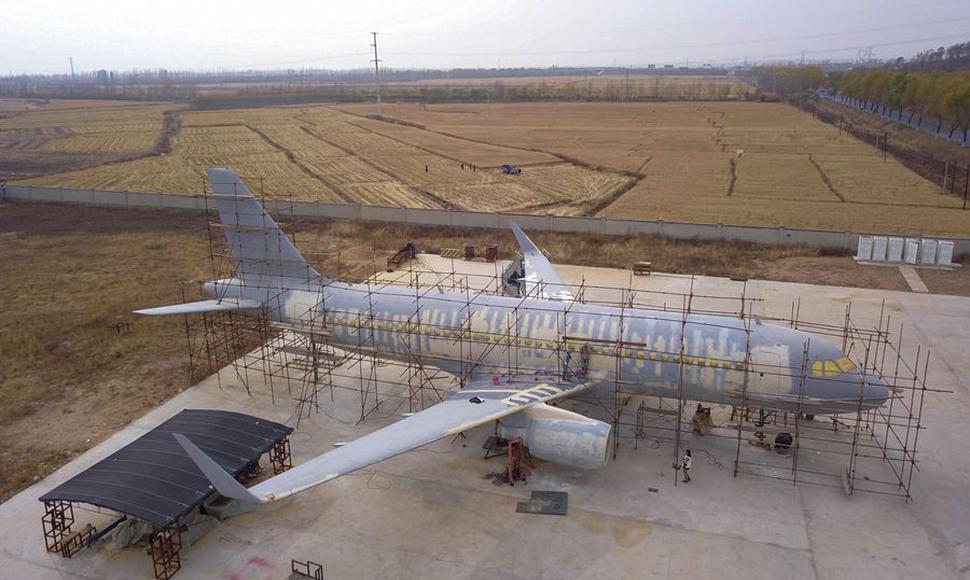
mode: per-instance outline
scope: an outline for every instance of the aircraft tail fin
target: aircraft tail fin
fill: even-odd
[[[520,246],[523,256],[523,265],[525,272],[525,276],[522,280],[525,284],[527,296],[552,300],[571,301],[575,299],[568,285],[564,283],[558,273],[545,255],[539,248],[527,235],[516,222],[510,220],[509,225]]]
[[[213,197],[217,205],[221,226],[225,233],[232,260],[236,270],[236,277],[249,284],[261,286],[280,286],[284,288],[306,288],[309,282],[321,279],[320,274],[311,267],[243,182],[231,170],[223,168],[212,168],[207,171]]]

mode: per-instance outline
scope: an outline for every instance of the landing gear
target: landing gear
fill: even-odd
[[[794,439],[790,433],[783,432],[776,435],[774,442],[775,451],[781,454],[787,453],[793,443]]]
[[[516,481],[525,482],[530,470],[533,466],[528,450],[525,446],[521,437],[508,441],[508,483],[513,487]]]

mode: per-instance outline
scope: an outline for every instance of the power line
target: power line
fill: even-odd
[[[673,22],[665,21],[661,25],[645,27],[634,23],[618,26],[564,26],[548,28],[537,28],[531,27],[521,30],[523,34],[535,35],[568,32],[584,34],[609,34],[625,32],[634,32],[639,33],[657,31],[668,31],[676,27],[693,27],[704,20],[701,18],[692,18]],[[940,8],[953,5],[965,5],[966,0],[943,1],[933,4],[923,0],[913,2],[884,2],[879,5],[882,10],[912,8]],[[467,38],[471,32],[467,30],[422,33],[402,31],[398,32],[392,30],[381,33],[396,38],[445,38],[458,37]],[[829,24],[832,20],[831,14],[801,15],[796,23],[803,26],[806,21],[822,21]],[[850,9],[840,6],[839,17],[854,14],[872,14],[871,8]],[[731,24],[736,27],[744,23],[762,20],[765,14],[732,20]]]
[[[570,49],[554,51],[490,52],[393,52],[399,56],[481,56],[488,57],[500,55],[505,56],[552,56],[564,54],[595,54],[633,52],[638,52],[652,50],[678,50],[754,44],[796,40],[807,40],[859,34],[873,32],[882,32],[917,27],[964,22],[970,21],[970,17],[963,17],[931,22],[911,23],[893,26],[850,30],[836,32],[745,40],[675,45],[660,45],[624,48],[600,49]],[[818,49],[810,52],[824,52]]]
[[[967,35],[966,33],[942,36],[880,43],[870,43],[862,45],[846,46],[836,48],[822,49],[816,49],[811,51],[812,54],[828,54],[840,52],[856,51],[863,50],[870,51],[874,48],[889,47],[894,46],[928,42],[947,41],[966,39]],[[795,58],[799,56],[801,52],[790,52],[788,53],[778,53],[770,55],[761,55],[747,56],[743,58],[766,60],[773,59]],[[726,58],[710,60],[708,62],[713,64],[718,63],[726,64],[736,62],[738,58]]]
[[[309,63],[320,62],[330,60],[366,56],[371,52],[359,52],[338,54],[318,57],[313,57],[296,60],[278,62],[254,64],[235,65],[232,70],[252,68],[277,67],[296,65],[303,65]]]

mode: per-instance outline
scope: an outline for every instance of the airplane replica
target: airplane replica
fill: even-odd
[[[833,414],[881,407],[891,393],[882,381],[856,367],[838,347],[801,331],[752,320],[725,317],[579,303],[546,258],[515,223],[510,224],[523,251],[525,298],[479,294],[472,300],[464,293],[388,286],[375,293],[363,285],[333,281],[310,266],[238,177],[228,169],[209,169],[208,174],[235,268],[235,278],[206,282],[204,290],[211,300],[135,311],[143,316],[224,311],[261,312],[290,330],[328,336],[329,344],[363,350],[385,359],[407,361],[417,357],[461,378],[464,386],[431,407],[339,447],[247,489],[182,434],[174,436],[221,495],[246,501],[267,502],[278,500],[388,458],[496,420],[500,437],[521,438],[534,457],[586,469],[605,465],[612,451],[612,425],[551,405],[567,397],[613,396],[618,379],[626,393],[673,397],[720,404],[740,404],[812,414]],[[807,347],[808,368],[801,369]],[[362,332],[374,340],[361,341]]]

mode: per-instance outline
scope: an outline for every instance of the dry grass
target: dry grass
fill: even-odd
[[[0,436],[8,443],[0,454],[0,501],[46,474],[186,386],[185,341],[181,319],[136,319],[129,311],[140,306],[179,301],[177,281],[205,273],[206,242],[200,234],[205,223],[202,217],[174,222],[167,213],[122,213],[47,206],[4,205],[0,214],[0,311],[0,352],[4,352],[0,373]],[[134,326],[120,332],[112,325],[133,320]]]

